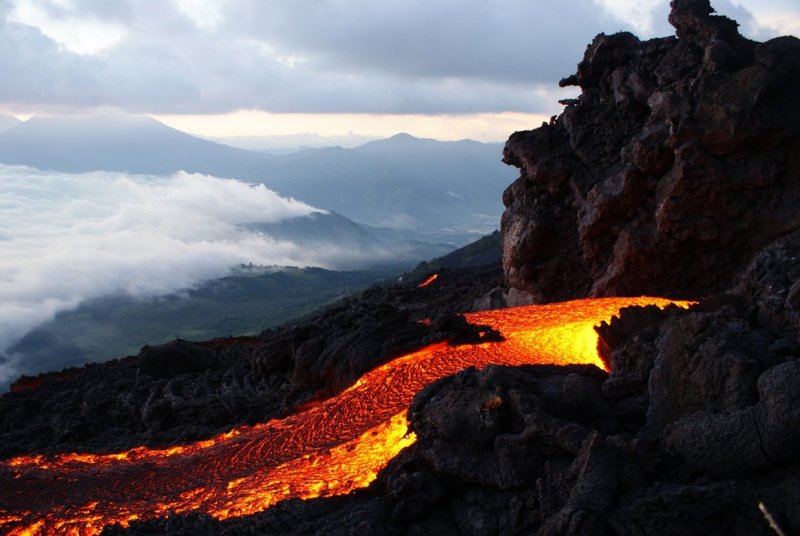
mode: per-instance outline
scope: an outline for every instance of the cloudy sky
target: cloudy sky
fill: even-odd
[[[527,128],[559,110],[557,80],[571,73],[594,34],[629,29],[644,37],[669,34],[667,0],[400,0],[385,2],[370,0],[67,0],[0,0],[0,110],[23,118],[32,114],[93,112],[108,109],[151,114],[179,128],[208,136],[258,136],[312,132],[327,136],[361,135],[382,136],[401,131],[444,139],[472,138],[501,141],[513,130]],[[800,34],[800,3],[796,0],[716,0],[712,5],[741,23],[743,33],[758,40],[781,34]]]

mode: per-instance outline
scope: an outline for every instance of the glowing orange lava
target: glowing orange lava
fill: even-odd
[[[428,286],[438,279],[439,275],[438,273],[434,273],[423,281],[423,282],[418,285],[418,288],[423,288]]]
[[[10,535],[56,534],[95,535],[114,522],[127,526],[131,521],[199,510],[221,519],[258,512],[287,498],[308,498],[343,494],[367,485],[398,452],[415,441],[414,434],[407,434],[406,410],[414,395],[425,385],[468,366],[588,363],[603,367],[596,350],[597,336],[592,327],[616,314],[622,306],[654,304],[663,307],[672,301],[655,298],[605,298],[466,314],[469,322],[493,326],[503,334],[505,341],[453,347],[442,342],[398,358],[365,374],[353,385],[336,396],[286,418],[250,427],[241,427],[212,439],[161,450],[138,448],[112,455],[68,454],[53,457],[25,456],[0,462],[0,528]]]

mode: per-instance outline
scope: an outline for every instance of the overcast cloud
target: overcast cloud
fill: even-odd
[[[104,106],[145,113],[221,113],[241,108],[283,112],[454,113],[511,111],[542,112],[552,109],[558,78],[571,74],[587,43],[596,33],[630,29],[646,34],[671,34],[666,22],[667,0],[646,3],[623,0],[452,0],[377,2],[370,0],[295,0],[288,2],[249,0],[176,0],[164,2],[84,0],[1,0],[0,5],[0,69],[5,79],[0,88],[0,106],[17,111],[59,111]],[[720,12],[732,15],[757,37],[768,37],[773,30],[758,27],[749,11],[726,0],[714,2]],[[781,0],[768,0],[778,12],[792,9]]]
[[[0,354],[36,325],[52,317],[57,312],[77,306],[83,300],[121,292],[134,296],[152,296],[167,293],[227,274],[231,267],[243,263],[266,265],[307,265],[328,266],[340,260],[347,252],[319,249],[307,251],[287,242],[277,242],[264,235],[242,230],[241,224],[268,223],[317,211],[306,204],[282,198],[264,187],[196,174],[179,173],[168,177],[136,176],[104,172],[76,175],[40,171],[23,167],[0,166]]]

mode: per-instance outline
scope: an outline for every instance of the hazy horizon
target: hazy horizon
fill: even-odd
[[[291,134],[227,136],[209,136],[191,133],[169,125],[158,118],[147,114],[132,114],[110,110],[78,113],[60,114],[48,113],[17,116],[13,114],[0,115],[0,134],[14,127],[31,119],[44,118],[81,118],[116,117],[149,118],[191,136],[245,150],[275,152],[298,150],[309,148],[340,147],[347,148],[355,148],[370,142],[389,139],[401,135],[408,135],[421,139],[432,139],[438,141],[457,141],[468,140],[486,144],[503,144],[507,136],[501,139],[493,140],[474,140],[470,138],[451,137],[453,139],[428,138],[400,130],[384,136],[374,136],[358,135],[352,132],[338,135],[323,135],[313,132],[303,132]],[[17,124],[3,122],[4,117],[19,121]]]
[[[178,129],[205,138],[264,138],[306,135],[307,139],[334,138],[347,146],[362,139],[381,139],[398,132],[442,140],[469,139],[492,142],[503,141],[513,131],[533,128],[562,110],[557,99],[574,96],[574,89],[557,87],[559,78],[572,74],[590,40],[600,32],[631,31],[642,38],[674,34],[667,22],[668,0],[582,0],[575,2],[500,0],[452,5],[448,2],[383,6],[378,9],[362,0],[329,3],[312,8],[301,3],[285,4],[183,0],[155,5],[135,0],[106,4],[63,0],[46,4],[25,0],[9,0],[0,4],[0,48],[26,51],[26,55],[9,54],[0,63],[10,83],[0,88],[0,111],[24,117],[37,113],[112,110],[150,115]],[[792,0],[719,0],[711,3],[718,13],[738,20],[743,35],[760,41],[779,35],[800,35],[800,4]]]

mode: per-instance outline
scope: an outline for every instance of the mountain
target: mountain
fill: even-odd
[[[23,122],[13,116],[5,114],[0,114],[0,133],[8,130],[22,123]]]
[[[413,238],[412,234],[366,227],[334,213],[314,213],[277,223],[251,226],[279,239],[290,241],[304,248],[331,248],[340,252],[340,258],[330,255],[343,270],[335,271],[317,268],[267,267],[242,266],[229,276],[208,281],[199,286],[152,298],[137,298],[124,295],[109,295],[82,303],[76,309],[59,313],[55,318],[36,327],[7,351],[23,364],[21,371],[28,373],[103,360],[110,357],[136,353],[143,344],[161,344],[177,338],[199,340],[232,335],[255,335],[265,329],[282,324],[307,314],[369,285],[395,276],[410,268],[414,262],[452,251],[448,244],[432,244]],[[0,382],[0,393],[6,387]]]
[[[47,170],[70,172],[85,172],[98,170],[121,171],[140,174],[168,174],[180,170],[203,173],[223,177],[254,178],[253,171],[261,161],[260,155],[193,137],[148,117],[120,115],[100,115],[94,116],[34,117],[0,134],[0,162],[7,164],[20,164]]]
[[[379,266],[392,266],[403,270],[404,264],[451,252],[454,247],[448,243],[430,241],[431,237],[410,231],[402,232],[386,228],[372,227],[356,223],[348,218],[334,212],[321,213],[317,212],[308,215],[287,219],[274,223],[251,224],[245,227],[251,230],[261,231],[279,240],[289,241],[303,248],[335,247],[342,252],[342,257],[338,260],[337,268],[356,269]]]
[[[231,335],[250,335],[297,318],[364,287],[402,273],[421,260],[450,252],[454,248],[447,244],[427,242],[410,234],[365,227],[335,213],[314,213],[272,224],[247,225],[250,231],[261,231],[279,240],[291,242],[299,248],[324,252],[327,262],[338,269],[275,267],[242,267],[229,276],[204,282],[200,285],[152,298],[132,297],[126,294],[113,293],[84,302],[72,310],[63,311],[25,334],[20,341],[5,351],[19,366],[19,373],[35,373],[52,368],[76,365],[134,353],[145,344],[160,344],[176,338],[199,340]],[[0,375],[0,393],[7,387],[8,377]],[[0,366],[5,358],[0,351]]]
[[[411,271],[403,275],[403,279],[411,281],[421,281],[435,273],[445,270],[459,270],[484,267],[490,265],[501,266],[502,257],[500,232],[496,231],[449,253],[443,256],[421,262]]]
[[[332,148],[310,150],[276,157],[271,164],[266,180],[278,192],[345,214],[355,220],[374,225],[427,232],[447,230],[460,233],[484,234],[497,228],[502,205],[501,195],[505,185],[514,178],[514,173],[500,162],[503,146],[466,140],[450,142],[416,138],[407,134],[399,134],[388,139],[371,142],[352,149]]]
[[[481,238],[448,254],[423,263],[429,270],[434,269],[458,269],[473,268],[495,264],[500,265],[502,258],[500,232],[496,231]]]
[[[338,213],[361,223],[447,237],[462,244],[497,228],[502,210],[501,193],[514,176],[513,170],[500,162],[502,147],[468,140],[449,142],[417,138],[403,134],[350,149],[338,147],[306,150],[282,155],[259,153],[235,148],[194,137],[146,117],[108,115],[91,117],[35,117],[0,134],[0,163],[27,165],[41,169],[74,172],[105,170],[144,174],[167,174],[182,170],[264,184],[277,192]]]

